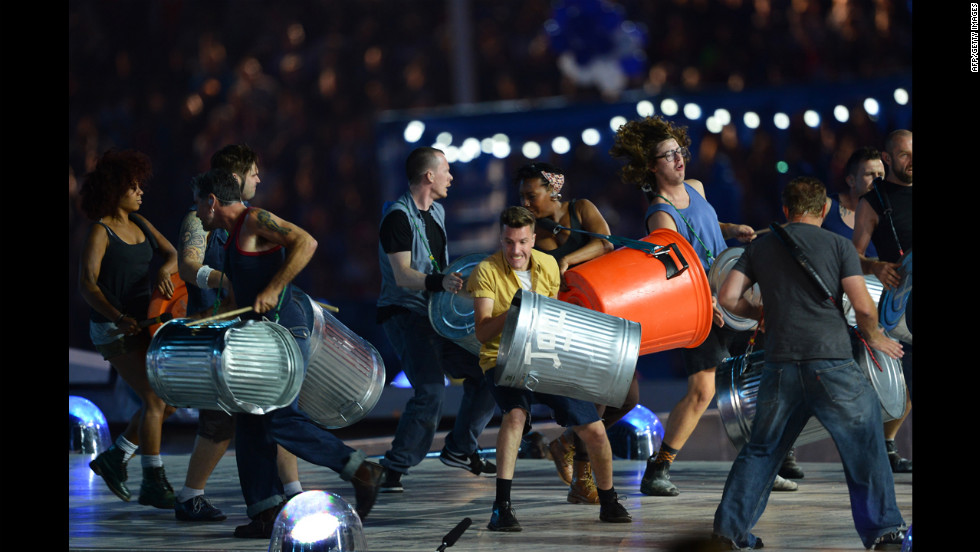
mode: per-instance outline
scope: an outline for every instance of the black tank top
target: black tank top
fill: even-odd
[[[149,266],[153,256],[154,244],[150,233],[140,219],[131,214],[128,218],[138,225],[144,235],[145,240],[136,244],[128,244],[121,239],[105,224],[101,222],[93,223],[103,226],[108,234],[108,244],[102,261],[97,284],[108,301],[121,312],[138,320],[145,318],[147,313],[151,294],[149,272]],[[90,320],[101,323],[110,321],[93,309],[90,309]]]
[[[588,242],[589,237],[583,234],[572,231],[565,242],[558,247],[548,251],[543,251],[558,260],[584,246]],[[569,205],[569,228],[576,230],[581,230],[581,223],[577,216],[575,209],[575,204],[577,200],[572,200]]]

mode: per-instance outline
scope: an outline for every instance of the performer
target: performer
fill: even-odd
[[[563,201],[561,192],[565,182],[565,175],[559,168],[546,163],[533,163],[519,168],[517,176],[522,203],[537,219],[535,229],[535,249],[552,255],[558,263],[562,277],[568,268],[593,259],[613,250],[613,245],[609,241],[566,230],[557,231],[555,224],[575,230],[581,229],[595,234],[610,235],[609,226],[594,204],[586,199]],[[570,428],[549,443],[549,449],[561,479],[569,486],[568,502],[598,504],[598,496],[587,453],[581,440]],[[639,388],[635,373],[624,404],[618,408],[609,408],[605,405],[596,405],[597,411],[607,429],[638,404]]]
[[[148,311],[151,292],[150,263],[155,253],[163,257],[163,263],[156,275],[157,289],[166,297],[172,297],[174,289],[169,276],[177,270],[177,254],[175,249],[155,227],[137,213],[142,204],[143,187],[152,174],[152,166],[147,155],[131,150],[108,150],[86,177],[81,189],[81,208],[94,222],[89,229],[80,264],[78,290],[90,308],[90,336],[96,348],[140,398],[142,406],[125,431],[108,450],[98,455],[90,464],[91,469],[103,478],[110,490],[124,501],[130,501],[131,494],[127,486],[127,463],[141,444],[143,475],[138,502],[164,509],[174,507],[174,492],[166,477],[160,453],[161,425],[175,410],[156,395],[147,378],[145,361],[150,339],[148,330],[138,325]]]
[[[799,247],[831,296],[827,297],[794,257],[778,234],[767,235],[748,247],[722,285],[717,302],[734,314],[764,320],[768,338],[751,435],[734,462],[714,519],[714,536],[735,548],[763,548],[761,540],[749,532],[764,512],[773,478],[783,458],[811,416],[816,416],[833,438],[843,463],[855,526],[865,548],[886,549],[903,544],[905,525],[895,499],[894,484],[885,449],[879,437],[882,422],[878,395],[853,359],[846,321],[840,308],[842,293],[847,293],[855,312],[861,334],[870,346],[896,359],[902,356],[902,345],[888,338],[878,326],[876,308],[867,290],[853,246],[842,237],[818,227],[826,214],[825,187],[817,179],[802,177],[793,180],[783,191],[783,211],[789,223],[784,230]],[[741,296],[757,281],[763,297],[763,307],[753,306]]]
[[[913,228],[912,200],[913,194],[912,155],[912,132],[899,128],[888,135],[881,156],[888,169],[886,180],[877,182],[860,200],[855,215],[855,227],[852,241],[860,256],[864,274],[875,274],[885,289],[894,288],[901,282],[900,265],[903,254],[912,250]],[[913,352],[911,343],[906,343],[906,353],[902,361],[907,390],[907,399],[905,413],[902,417],[885,423],[884,431],[890,464],[894,473],[912,473],[912,462],[899,454],[894,440],[902,424],[911,410]],[[907,323],[912,319],[912,292],[909,292],[905,314]],[[880,260],[869,259],[868,248],[873,241]]]
[[[178,257],[179,272],[187,287],[187,313],[191,316],[207,316],[233,309],[235,305],[230,279],[221,272],[228,233],[222,227],[207,233],[203,228],[194,205],[188,212],[181,223]],[[205,495],[204,488],[210,475],[227,450],[235,428],[233,416],[221,410],[199,409],[197,435],[189,461],[184,485],[176,495],[175,518],[182,521],[220,521],[226,518],[222,511],[214,506]],[[241,201],[246,202],[252,199],[260,182],[256,152],[244,144],[231,144],[212,155],[211,169],[220,168],[230,171],[241,185]],[[279,446],[277,465],[286,496],[290,497],[302,492],[295,456]],[[219,288],[223,299],[218,310]]]
[[[827,202],[828,208],[822,227],[832,231],[848,239],[852,238],[854,232],[855,214],[860,198],[871,189],[872,182],[884,176],[884,168],[879,150],[868,147],[863,147],[854,151],[845,164],[845,182],[847,186],[847,193],[833,194],[828,194]],[[876,258],[877,254],[873,245],[869,243],[865,255],[870,258]]]
[[[600,506],[599,520],[614,523],[629,523],[633,518],[618,501],[612,478],[612,452],[605,429],[592,403],[571,398],[495,385],[495,373],[501,335],[512,298],[521,288],[550,297],[556,297],[559,288],[560,274],[555,258],[533,249],[535,221],[534,215],[524,207],[510,207],[501,214],[501,249],[480,263],[469,276],[468,287],[474,298],[475,335],[482,344],[480,352],[480,365],[496,402],[504,414],[496,443],[498,464],[496,495],[488,528],[493,531],[522,531],[511,503],[511,489],[521,437],[530,430],[530,410],[532,402],[539,402],[551,408],[558,423],[566,427],[571,426],[584,442],[593,466]]]
[[[646,229],[649,234],[663,227],[680,233],[696,250],[704,270],[708,271],[717,254],[726,249],[726,238],[735,238],[745,243],[755,238],[754,230],[746,225],[719,222],[715,211],[706,198],[703,184],[699,180],[685,179],[686,162],[690,157],[690,141],[685,127],[679,127],[658,116],[629,121],[618,130],[611,155],[627,159],[627,164],[620,170],[623,181],[637,184],[647,195],[650,203],[646,216]],[[643,494],[658,496],[676,496],[680,492],[670,480],[669,469],[675,457],[693,432],[715,395],[715,368],[731,354],[728,349],[739,333],[724,327],[721,311],[714,305],[713,325],[707,339],[697,348],[683,350],[688,377],[687,392],[670,413],[665,426],[665,433],[659,453],[648,460],[640,489]],[[796,490],[797,484],[777,477],[777,490]]]
[[[317,246],[316,240],[303,229],[265,210],[245,206],[241,201],[241,186],[230,171],[215,168],[193,180],[198,214],[205,232],[221,228],[229,232],[223,269],[231,280],[237,304],[253,306],[253,312],[242,316],[255,319],[268,318],[289,329],[299,345],[305,360],[309,360],[308,340],[313,326],[312,305],[308,295],[290,283],[310,260]],[[235,537],[270,539],[276,515],[284,504],[283,487],[276,470],[277,443],[306,461],[332,469],[354,485],[356,509],[361,518],[366,518],[374,503],[385,469],[378,464],[365,460],[365,454],[346,445],[337,437],[317,425],[298,409],[297,398],[288,406],[263,415],[241,414],[236,415],[236,457],[241,485],[251,523],[236,528]]]
[[[448,254],[444,207],[437,201],[446,198],[453,179],[446,156],[436,148],[422,147],[411,152],[406,161],[406,174],[410,187],[397,201],[385,203],[380,227],[378,254],[382,277],[382,286],[378,302],[378,320],[399,357],[403,370],[414,390],[399,421],[391,447],[380,462],[389,471],[381,492],[403,492],[401,477],[426,457],[439,424],[445,391],[445,374],[463,379],[464,392],[452,431],[446,437],[439,459],[446,465],[465,469],[476,475],[493,476],[497,467],[478,453],[478,438],[493,415],[495,406],[475,356],[434,331],[428,317],[428,298],[431,293],[458,293],[464,286],[459,274],[442,272],[448,264]]]

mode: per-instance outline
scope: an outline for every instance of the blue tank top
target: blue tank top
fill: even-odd
[[[708,271],[713,261],[728,246],[721,231],[716,211],[699,192],[685,182],[684,185],[690,199],[688,207],[678,210],[668,203],[655,203],[650,205],[646,213],[645,222],[654,212],[664,211],[672,217],[679,233],[690,243],[697,253],[705,270]]]
[[[840,211],[839,194],[828,195],[831,200],[831,205],[827,214],[822,224],[822,227],[829,230],[850,240],[853,238],[853,229],[847,226],[840,216]],[[874,258],[878,256],[873,244],[869,242],[865,252],[865,257]]]

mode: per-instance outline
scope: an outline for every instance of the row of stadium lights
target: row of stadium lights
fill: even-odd
[[[459,146],[453,145],[453,136],[448,132],[441,132],[437,136],[433,146],[443,151],[449,162],[468,163],[483,153],[501,159],[507,158],[512,152],[509,136],[499,133],[481,140],[471,137],[464,139]],[[681,107],[675,100],[668,98],[660,103],[660,112],[670,118],[681,112],[689,120],[699,120],[703,115],[701,107],[694,103],[688,103]],[[708,131],[717,134],[732,121],[729,110],[718,108],[704,121]],[[422,121],[414,120],[406,125],[403,136],[407,143],[417,143],[424,135],[425,125]],[[526,141],[521,147],[521,152],[526,159],[537,159],[542,153],[542,146],[536,141]],[[560,155],[568,153],[572,147],[568,137],[558,136],[551,140],[551,151]],[[587,128],[581,132],[581,141],[588,146],[595,146],[600,142],[601,134],[597,128]],[[803,113],[803,122],[811,128],[817,128],[821,123],[821,113],[811,109]],[[863,108],[872,119],[876,119],[880,111],[880,104],[876,99],[868,97],[863,103]],[[750,111],[743,115],[742,122],[748,129],[757,129],[761,123],[761,118],[757,113]],[[647,99],[636,104],[637,114],[642,117],[651,116],[655,113],[654,104]],[[790,115],[780,112],[773,115],[773,125],[781,131],[790,127]],[[833,110],[833,116],[839,123],[847,123],[851,114],[845,105],[837,105]],[[901,87],[893,92],[895,103],[906,106],[909,100],[908,92]],[[609,127],[614,133],[628,120],[622,116],[616,116],[610,120]]]

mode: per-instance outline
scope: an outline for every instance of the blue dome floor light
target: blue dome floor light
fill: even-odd
[[[96,455],[108,449],[112,441],[106,417],[98,407],[87,398],[69,395],[69,453]]]
[[[269,552],[359,552],[368,550],[361,520],[353,507],[336,494],[315,490],[304,492],[292,498],[282,509],[276,519],[270,541]]]
[[[608,428],[607,433],[613,454],[619,458],[639,460],[645,460],[658,453],[664,436],[664,427],[656,415],[643,405],[637,405],[623,418]]]

